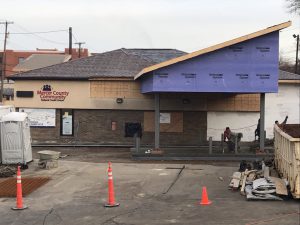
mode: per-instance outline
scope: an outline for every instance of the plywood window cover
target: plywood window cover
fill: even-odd
[[[165,133],[169,132],[172,133],[182,133],[183,131],[183,112],[161,112],[164,113],[170,113],[171,121],[170,123],[161,123],[160,126],[160,132]],[[155,119],[154,121],[155,116],[154,112],[149,112],[151,111],[147,112],[144,112],[144,122],[143,126],[144,128],[144,132],[154,132],[155,124]]]

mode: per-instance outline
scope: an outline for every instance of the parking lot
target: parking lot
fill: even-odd
[[[227,189],[232,173],[238,169],[238,163],[231,163],[215,165],[210,165],[199,162],[191,164],[187,163],[182,164],[158,163],[135,163],[128,158],[128,162],[113,162],[117,159],[112,160],[116,199],[121,205],[115,208],[103,208],[107,200],[107,162],[109,157],[101,157],[101,153],[95,154],[91,163],[86,160],[76,160],[70,156],[60,160],[58,168],[48,170],[36,168],[32,163],[28,170],[23,171],[22,176],[49,176],[52,180],[22,200],[29,208],[20,212],[9,209],[15,205],[15,198],[0,198],[0,225],[9,225],[27,224],[34,225],[84,225],[101,224],[105,225],[124,224],[224,224],[269,224],[289,224],[294,225],[299,224],[300,202],[292,199],[282,201],[247,201],[239,193]],[[213,204],[204,206],[199,204],[201,197],[201,190],[203,186],[207,187],[208,195]],[[97,157],[101,160],[97,163]]]

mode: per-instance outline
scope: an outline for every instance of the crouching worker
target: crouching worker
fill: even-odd
[[[242,133],[237,133],[231,132],[230,128],[228,127],[227,126],[224,132],[224,142],[226,142],[228,147],[229,152],[234,152],[235,150],[235,139],[237,139],[237,144],[242,140],[240,139],[244,136],[243,135]]]
[[[229,152],[234,152],[235,146],[234,139],[234,135],[231,131],[229,127],[226,127],[225,131],[224,132],[224,142],[226,142],[228,147]]]

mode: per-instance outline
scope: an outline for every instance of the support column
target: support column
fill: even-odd
[[[209,137],[209,154],[212,154],[212,150],[213,152],[212,147],[213,149],[212,142],[212,137]]]
[[[155,93],[155,149],[159,149],[160,147],[160,98],[159,93]]]
[[[265,134],[264,129],[265,131],[265,93],[261,93],[260,96],[260,150],[264,151]]]

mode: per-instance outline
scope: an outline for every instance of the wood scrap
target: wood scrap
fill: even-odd
[[[246,178],[245,173],[245,171],[241,173],[240,182],[239,181],[239,186],[242,186],[243,180],[245,176]],[[246,170],[247,170],[247,169],[246,168]]]
[[[256,176],[256,171],[251,173],[250,173],[247,178],[248,183],[249,182],[253,182],[251,181],[255,180]]]
[[[241,187],[241,191],[240,191],[242,195],[245,195],[245,189],[246,181],[248,180],[248,176],[252,174],[254,174],[255,177],[255,172],[256,174],[257,170],[249,170],[248,172],[248,169],[246,169],[244,175],[244,176]]]
[[[238,189],[241,177],[241,172],[234,172],[232,178],[231,183],[230,181],[229,187],[231,187],[233,189]]]
[[[276,189],[276,194],[283,195],[288,195],[288,193],[285,181],[279,178],[275,177],[269,177],[275,185]]]
[[[242,179],[241,189],[240,193],[243,195],[245,195],[245,194],[244,190],[247,177],[248,173],[248,169],[246,169],[244,173],[244,175]]]

